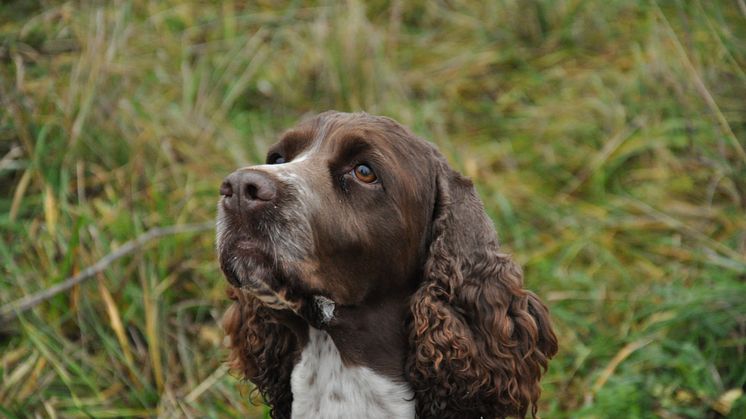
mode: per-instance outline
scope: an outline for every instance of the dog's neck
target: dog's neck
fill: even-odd
[[[292,417],[375,417],[410,418],[414,417],[413,393],[404,376],[404,367],[407,345],[405,322],[407,314],[407,298],[394,299],[388,298],[384,301],[362,307],[336,306],[331,320],[319,328],[310,326],[299,318],[286,322],[297,335],[302,349],[291,376],[291,386],[293,394]]]
[[[395,379],[404,379],[403,374],[408,338],[405,322],[408,311],[407,300],[403,298],[390,298],[364,307],[338,307],[335,311],[335,316],[326,330],[339,350],[344,362],[351,365],[362,365],[370,368],[377,372]]]
[[[292,415],[293,419],[304,418],[385,418],[410,419],[414,417],[414,408],[413,393],[409,385],[402,380],[396,380],[378,373],[369,367],[360,365],[350,365],[345,363],[335,343],[327,332],[309,327],[308,340],[291,374],[291,389],[293,394]],[[369,350],[375,351],[376,347]]]

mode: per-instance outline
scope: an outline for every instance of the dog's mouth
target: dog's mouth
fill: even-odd
[[[299,311],[301,303],[292,294],[290,285],[289,276],[282,268],[283,264],[274,259],[266,248],[261,242],[245,238],[229,238],[220,246],[221,250],[219,257],[221,269],[226,279],[232,286],[250,294],[259,299],[264,304],[272,309]]]
[[[219,256],[221,269],[229,283],[235,287],[242,288],[255,286],[261,282],[269,282],[276,274],[269,269],[273,264],[270,257],[263,249],[261,245],[251,240],[242,239],[228,242],[224,245]]]
[[[235,246],[235,248],[241,251],[252,252],[252,251],[256,251],[260,249],[259,245],[253,241],[244,239],[245,240],[240,240],[236,241]]]
[[[336,302],[319,290],[311,289],[303,285],[300,279],[301,274],[291,267],[282,268],[282,264],[269,257],[260,243],[249,240],[237,240],[224,248],[220,256],[221,269],[228,282],[234,287],[259,299],[265,306],[277,310],[290,310],[310,323],[320,327],[330,322],[334,317]]]

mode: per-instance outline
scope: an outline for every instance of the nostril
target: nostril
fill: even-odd
[[[252,184],[247,184],[245,187],[245,196],[249,198],[247,199],[255,200],[259,199],[258,196],[258,189],[256,185]]]
[[[220,189],[220,194],[221,196],[230,197],[233,195],[233,189],[231,183],[227,181],[225,181],[221,184]]]
[[[266,175],[254,172],[250,172],[245,175],[241,187],[241,194],[244,199],[255,201],[272,201],[275,197],[277,192],[274,182],[268,177]]]

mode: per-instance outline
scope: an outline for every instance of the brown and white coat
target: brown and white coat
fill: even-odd
[[[524,289],[521,269],[499,249],[496,233],[470,181],[451,169],[437,149],[388,117],[327,112],[299,124],[268,151],[267,164],[240,169],[228,176],[222,185],[217,224],[217,248],[222,269],[231,285],[228,295],[235,301],[225,316],[224,327],[230,338],[231,365],[255,384],[272,409],[273,418],[306,417],[352,417],[489,418],[535,414],[540,392],[539,379],[558,348],[546,308],[534,294]]]

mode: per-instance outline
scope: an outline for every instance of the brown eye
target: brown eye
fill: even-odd
[[[377,181],[377,176],[370,167],[364,164],[360,164],[354,167],[354,174],[357,179],[364,183],[373,183]]]

